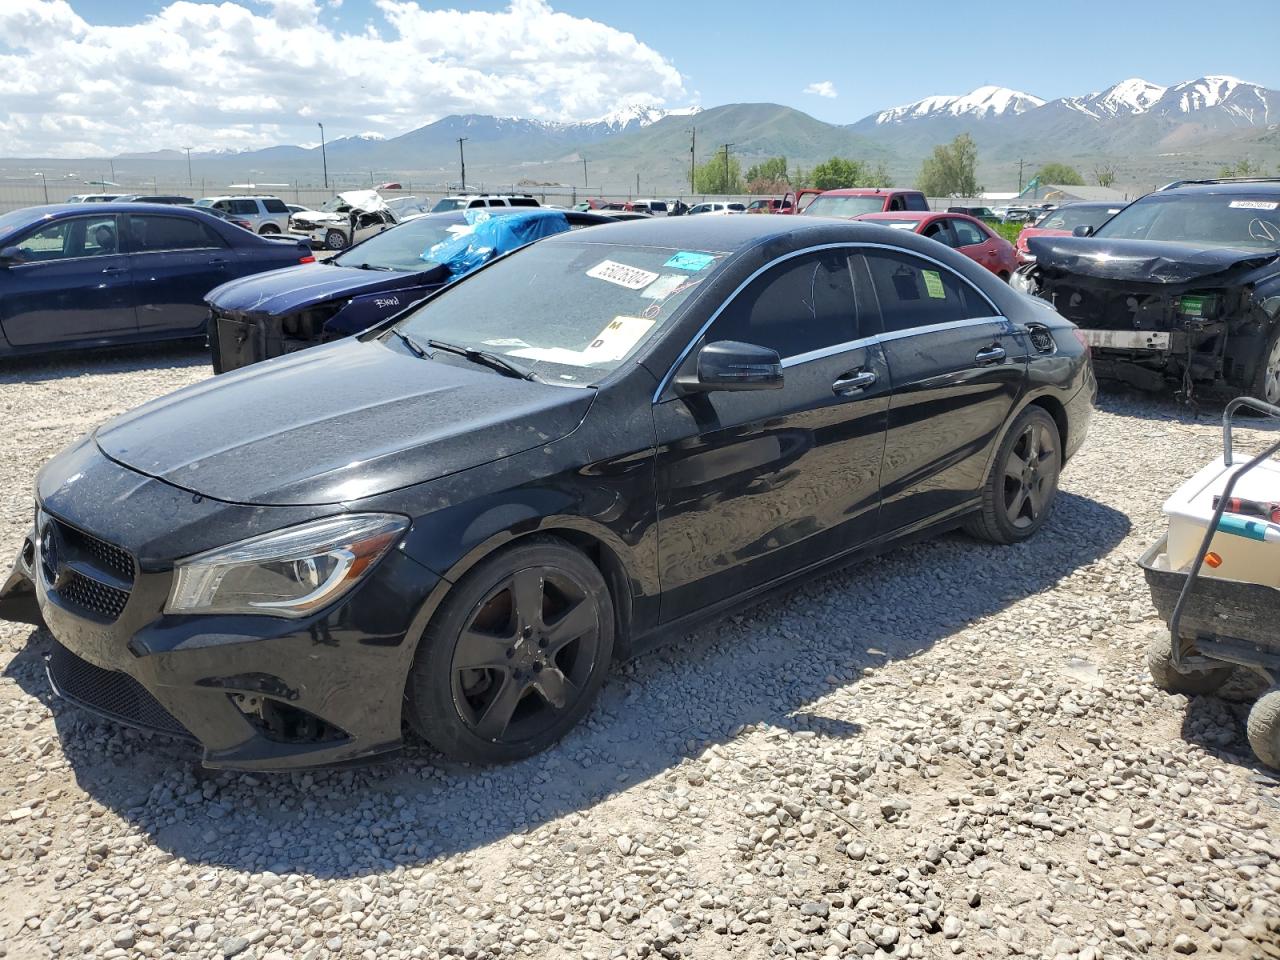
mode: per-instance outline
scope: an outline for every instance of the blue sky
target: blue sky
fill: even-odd
[[[1205,3],[1170,0],[1158,4],[1087,0],[1048,8],[1010,3],[936,2],[866,5],[817,0],[795,7],[793,16],[784,5],[745,0],[734,3],[660,0],[630,3],[551,0],[555,9],[630,32],[668,59],[684,75],[686,90],[705,106],[742,101],[780,101],[832,122],[851,122],[881,108],[936,94],[959,94],[986,83],[1012,87],[1047,99],[1089,92],[1134,75],[1163,85],[1208,74],[1226,74],[1280,89],[1280,57],[1276,57],[1280,10],[1276,1],[1236,0],[1223,17],[1206,16]],[[159,0],[71,0],[73,8],[90,23],[129,24],[167,5]],[[321,14],[330,27],[359,32],[370,22],[385,26],[372,0],[346,0]],[[500,11],[506,2],[436,4],[418,0],[422,8]],[[833,99],[801,92],[809,84],[828,80],[838,93]]]
[[[790,9],[777,2],[670,0],[607,4],[588,0],[485,0],[448,7],[416,0],[0,0],[0,73],[8,81],[0,103],[0,151],[14,156],[80,157],[188,146],[198,150],[247,150],[278,144],[314,145],[322,121],[329,139],[359,135],[394,137],[451,114],[482,114],[566,122],[594,120],[639,106],[708,107],[747,101],[783,103],[832,123],[853,123],[869,114],[933,95],[960,95],[987,84],[1014,88],[1045,99],[1085,94],[1135,76],[1163,86],[1208,75],[1228,75],[1280,89],[1280,58],[1275,57],[1278,0],[1237,0],[1220,19],[1206,15],[1204,4],[1167,0],[1156,8],[1122,0],[1081,0],[1059,12],[1042,13],[1012,4],[937,2],[867,6],[823,0]]]

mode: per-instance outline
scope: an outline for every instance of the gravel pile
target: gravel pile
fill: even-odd
[[[379,768],[278,776],[205,773],[179,744],[101,722],[52,698],[40,664],[47,634],[0,621],[0,940],[8,957],[376,958],[493,957],[1024,957],[1070,960],[1147,956],[1280,957],[1280,781],[1255,763],[1242,736],[1252,681],[1234,680],[1221,698],[1167,696],[1150,685],[1142,655],[1156,621],[1135,559],[1163,530],[1159,504],[1219,448],[1219,428],[1166,402],[1108,396],[1084,451],[1068,470],[1055,518],[1035,541],[996,549],[953,534],[825,578],[615,671],[586,724],[548,754],[499,770],[444,766],[423,747]],[[0,547],[15,551],[29,518],[31,477],[39,463],[103,417],[207,376],[201,355],[176,351],[36,367],[0,374]],[[1242,448],[1257,447],[1261,433],[1242,431]]]

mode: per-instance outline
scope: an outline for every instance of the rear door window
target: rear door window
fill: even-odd
[[[530,197],[513,197],[509,202],[510,206],[515,207],[535,207],[539,206],[538,201]]]
[[[945,267],[903,252],[869,251],[864,254],[886,333],[900,331],[969,319],[997,315],[989,303],[971,284]]]
[[[285,203],[277,198],[267,198],[262,201],[266,212],[273,214],[287,214],[289,211]]]
[[[230,200],[230,212],[234,215],[247,216],[255,216],[259,214],[259,209],[256,201],[250,199]]]
[[[133,243],[133,250],[137,252],[152,252],[210,248],[223,246],[221,239],[207,226],[195,220],[183,217],[132,215],[130,219],[130,232]]]

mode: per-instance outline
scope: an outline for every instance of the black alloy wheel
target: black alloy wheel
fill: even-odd
[[[446,755],[465,761],[496,762],[518,759],[540,751],[565,734],[588,709],[606,675],[612,655],[614,633],[612,600],[600,572],[581,552],[558,540],[543,538],[516,546],[482,563],[454,588],[422,639],[408,686],[408,714],[418,732]]]
[[[1033,535],[1046,521],[1056,497],[1062,463],[1061,440],[1055,420],[1042,408],[1034,405],[1025,409],[1014,422],[1001,444],[984,488],[982,509],[966,520],[965,529],[977,537],[1004,544],[1019,542]]]

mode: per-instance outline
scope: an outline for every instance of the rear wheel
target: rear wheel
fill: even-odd
[[[1060,437],[1055,421],[1043,408],[1033,405],[1024,410],[1017,418],[1001,444],[983,489],[982,508],[965,521],[965,529],[974,536],[1001,544],[1011,544],[1030,538],[1047,520],[1056,496],[1062,460]]]
[[[1280,686],[1272,688],[1256,701],[1249,714],[1247,721],[1247,736],[1251,747],[1260,761],[1271,768],[1280,770]]]
[[[1263,359],[1255,379],[1254,388],[1250,391],[1254,397],[1273,405],[1280,406],[1280,324],[1277,324],[1270,336],[1263,354]]]
[[[335,229],[331,229],[326,232],[325,239],[325,247],[329,250],[343,250],[347,245],[347,237],[341,230]]]
[[[504,762],[524,758],[545,749],[571,729],[590,707],[610,667],[614,638],[613,604],[607,587],[598,569],[579,551],[556,538],[540,538],[519,544],[487,560],[463,577],[445,600],[421,640],[408,681],[406,710],[410,723],[419,734],[447,756],[469,762]]]
[[[280,233],[280,229],[275,224],[267,223],[262,226],[259,232],[262,236],[273,235],[277,235]]]

